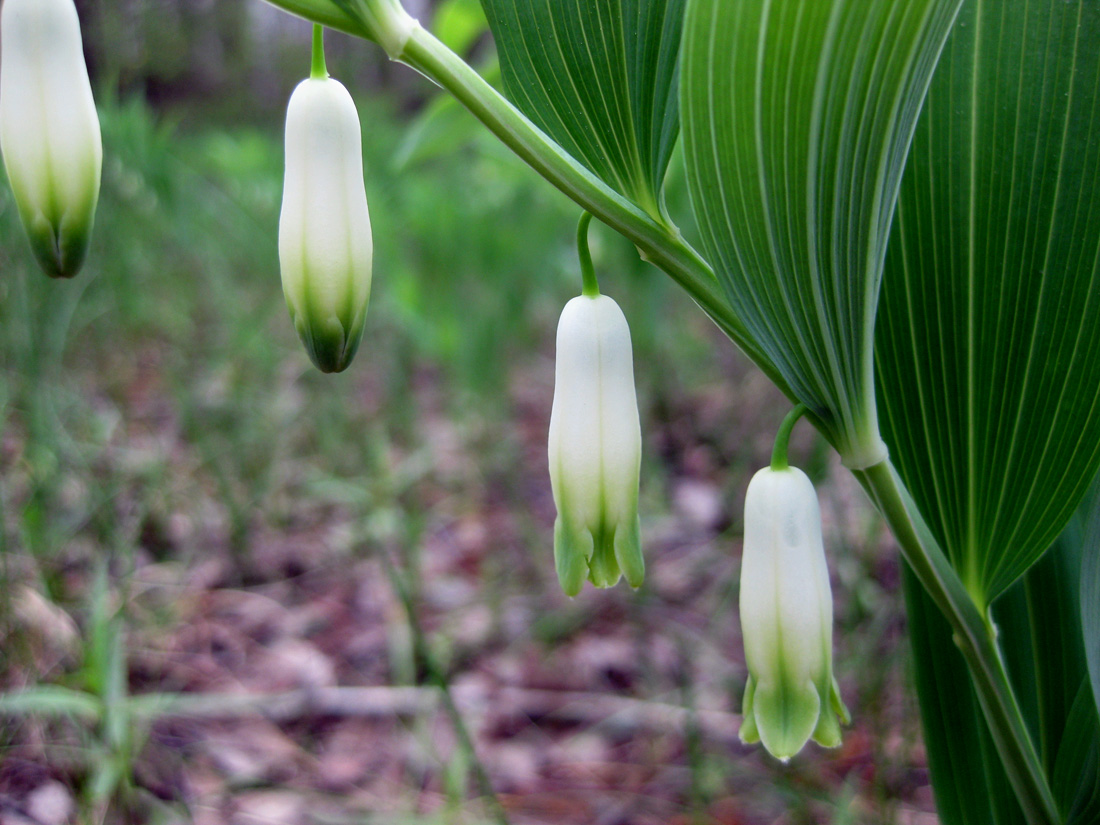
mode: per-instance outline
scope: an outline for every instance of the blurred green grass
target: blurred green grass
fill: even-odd
[[[114,553],[144,543],[157,550],[157,532],[184,503],[178,464],[184,461],[186,483],[209,487],[229,512],[231,546],[245,551],[258,509],[275,523],[292,521],[306,496],[318,507],[369,488],[371,479],[392,475],[392,450],[414,451],[424,440],[424,387],[440,408],[430,412],[455,423],[483,446],[485,460],[515,467],[507,434],[516,430],[516,386],[527,387],[549,404],[553,332],[559,310],[580,288],[573,242],[578,209],[466,121],[449,115],[455,138],[410,151],[410,126],[386,98],[360,99],[368,195],[376,244],[373,295],[363,347],[349,373],[332,378],[312,371],[288,321],[279,283],[276,236],[282,173],[281,136],[275,129],[198,127],[156,115],[138,99],[101,105],[105,147],[103,186],[89,265],[73,282],[51,282],[34,269],[7,186],[0,187],[0,398],[2,498],[9,531],[31,558],[45,563],[79,538]],[[714,334],[708,322],[622,239],[603,228],[593,231],[594,253],[605,291],[617,297],[631,319],[643,408],[666,415],[686,383],[708,380]],[[37,570],[48,593],[56,591],[48,562]],[[508,488],[525,482],[510,476]]]
[[[276,235],[283,168],[278,128],[212,125],[153,112],[141,100],[101,101],[105,157],[102,195],[88,268],[72,282],[51,282],[35,269],[6,182],[0,183],[0,690],[41,683],[95,692],[98,626],[127,628],[144,644],[177,634],[179,610],[134,572],[158,566],[174,587],[214,561],[207,588],[253,587],[352,564],[371,554],[397,553],[415,603],[428,602],[435,655],[455,669],[513,646],[550,659],[587,635],[630,635],[641,650],[639,695],[693,706],[695,694],[739,696],[741,675],[692,673],[697,662],[736,659],[736,514],[747,477],[765,460],[786,403],[662,274],[640,261],[634,247],[603,227],[592,227],[593,254],[602,289],[621,304],[631,324],[645,445],[642,492],[647,551],[658,579],[635,594],[618,590],[564,602],[554,580],[544,440],[552,393],[554,332],[560,308],[581,289],[574,242],[578,210],[454,109],[441,132],[413,123],[392,99],[360,98],[368,195],[376,244],[373,293],[363,346],[348,373],[328,377],[313,370],[289,323],[279,283]],[[861,682],[859,707],[879,718],[896,715],[897,668],[882,667],[882,644],[897,656],[897,609],[890,582],[880,585],[876,526],[859,525],[869,538],[859,546],[838,548],[838,672],[876,674]],[[701,734],[685,744],[687,809],[701,811],[736,787],[769,787],[776,776],[757,759],[737,762]],[[12,622],[13,600],[28,587],[76,620],[84,649],[71,658],[41,656],[42,644]],[[386,618],[388,684],[418,684],[421,669],[399,616]],[[444,554],[474,566],[478,589],[451,611],[429,581]],[[449,624],[481,605],[488,607],[495,640],[483,649],[450,637]],[[861,790],[884,810],[908,776],[895,753]],[[682,640],[683,684],[672,687],[650,650],[664,631]],[[702,529],[677,495],[701,486],[717,493],[722,514]],[[803,774],[784,772],[769,805],[809,811]],[[827,477],[825,446],[804,428],[797,448],[801,463],[816,480]],[[128,690],[174,690],[145,665],[130,665]],[[821,783],[816,801],[846,812],[851,791],[837,779]],[[500,630],[518,602],[535,606],[529,622],[514,639]],[[668,191],[673,215],[690,213],[676,168]],[[461,764],[445,790],[461,806],[468,765]],[[705,597],[680,600],[696,581],[706,582]],[[94,756],[103,744],[84,740],[78,751]],[[13,730],[0,730],[1,757]]]

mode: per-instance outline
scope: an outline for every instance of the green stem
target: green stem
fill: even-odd
[[[313,30],[311,79],[324,79],[329,77],[326,64],[324,49],[324,28],[319,24],[314,24]]]
[[[266,0],[273,5],[307,19],[381,44],[391,59],[403,62],[451,94],[524,162],[596,218],[634,243],[641,257],[673,278],[716,324],[792,401],[798,402],[784,378],[750,336],[745,325],[729,306],[723,289],[709,263],[684,239],[676,227],[657,221],[636,204],[614,191],[550,138],[450,49],[408,16],[397,0]]]
[[[268,0],[269,3],[291,14],[324,26],[330,29],[361,37],[366,35],[360,22],[331,0]]]
[[[461,59],[423,28],[415,27],[399,53],[390,56],[405,63],[448,91],[520,158],[553,185],[602,222],[634,243],[642,258],[663,270],[676,281],[733,342],[739,346],[788,397],[794,398],[788,384],[751,339],[743,323],[729,306],[724,292],[711,267],[674,227],[658,222],[639,207],[606,185],[544,133]]]
[[[583,283],[582,295],[593,298],[599,297],[600,293],[597,277],[595,273],[588,240],[588,231],[593,216],[587,211],[582,214],[578,225],[577,236],[577,245]]]
[[[1033,825],[1059,825],[1062,821],[1039,758],[1017,702],[996,643],[995,631],[979,610],[923,520],[889,459],[865,469],[853,472],[886,520],[899,543],[902,554],[928,593],[951,624],[955,642],[968,664],[972,680],[1001,760],[1029,823]]]
[[[770,466],[772,470],[785,470],[789,468],[788,457],[788,450],[790,437],[794,427],[800,418],[809,411],[805,404],[798,404],[784,419],[777,433]]]

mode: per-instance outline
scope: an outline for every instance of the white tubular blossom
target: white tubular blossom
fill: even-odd
[[[645,574],[641,551],[638,507],[641,431],[634,384],[631,340],[627,320],[612,298],[580,296],[570,301],[563,310],[557,330],[556,379],[548,442],[548,456],[554,498],[558,513],[555,528],[555,561],[562,588],[569,596],[578,594],[586,578],[598,587],[612,587],[624,574],[631,586],[640,587]]]
[[[837,747],[842,739],[837,717],[849,721],[832,672],[832,596],[823,544],[818,503],[813,484],[801,470],[765,468],[753,477],[746,492],[743,558],[740,591],[740,616],[749,677],[743,707],[742,739],[746,742],[762,741],[769,753],[785,761],[798,753],[811,737],[822,746]]]
[[[285,178],[279,229],[279,251],[284,294],[294,325],[314,364],[324,372],[340,372],[349,365],[361,341],[369,299],[372,274],[373,243],[363,175],[361,126],[352,98],[341,83],[328,77],[307,79],[299,84],[291,97],[286,119]]]
[[[0,15],[0,148],[24,228],[40,266],[52,277],[70,277],[77,274],[86,256],[100,188],[103,151],[100,126],[83,52],[79,20],[73,0],[4,0]]]

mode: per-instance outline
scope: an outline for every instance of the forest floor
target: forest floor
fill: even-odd
[[[544,459],[551,375],[543,373],[513,388],[518,434],[509,444],[525,474],[499,479],[479,466],[489,436],[435,415],[430,383],[418,390],[425,443],[417,455],[392,455],[391,468],[406,487],[388,514],[338,504],[287,512],[276,525],[261,510],[250,512],[247,540],[237,547],[218,497],[194,490],[190,511],[145,518],[130,570],[113,570],[109,609],[122,620],[127,694],[160,696],[164,706],[132,720],[133,789],[110,799],[143,820],[152,808],[200,823],[491,822],[479,776],[446,703],[451,701],[510,822],[614,825],[869,822],[914,825],[935,822],[912,699],[907,690],[905,641],[896,554],[845,471],[831,464],[819,489],[834,574],[837,672],[855,721],[836,752],[812,746],[786,766],[738,742],[739,705],[745,677],[736,610],[739,557],[738,518],[727,511],[707,440],[733,413],[733,398],[716,391],[687,401],[647,442],[671,467],[666,511],[645,516],[646,585],[563,597],[554,578],[550,542],[553,514]],[[0,757],[0,820],[9,825],[65,823],[105,747],[93,725],[31,717],[16,724]],[[81,669],[83,627],[16,572],[15,629],[5,637],[9,687]],[[199,462],[165,417],[157,427],[154,403],[119,442],[169,452],[186,486],[188,465]],[[67,592],[94,591],[94,552],[76,547],[60,571]],[[770,429],[743,434],[761,464],[767,455]],[[4,442],[5,469],[18,465],[21,445]],[[523,501],[538,531],[509,510]],[[178,693],[188,702],[178,715],[170,705]],[[519,476],[525,489],[497,494]]]

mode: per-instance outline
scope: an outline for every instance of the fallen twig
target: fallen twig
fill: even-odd
[[[693,719],[705,735],[723,741],[736,741],[740,715],[721,710],[693,710],[664,702],[579,691],[561,691],[508,687],[487,688],[469,685],[451,687],[455,703],[464,712],[483,719],[491,713],[498,718],[521,717],[540,721],[551,719],[557,723],[599,725],[621,731],[649,730],[659,732],[681,732]],[[304,689],[272,694],[150,694],[131,697],[132,712],[147,718],[174,716],[224,718],[253,713],[281,723],[316,716],[373,718],[417,716],[437,711],[442,697],[437,687],[377,687],[333,687]]]

